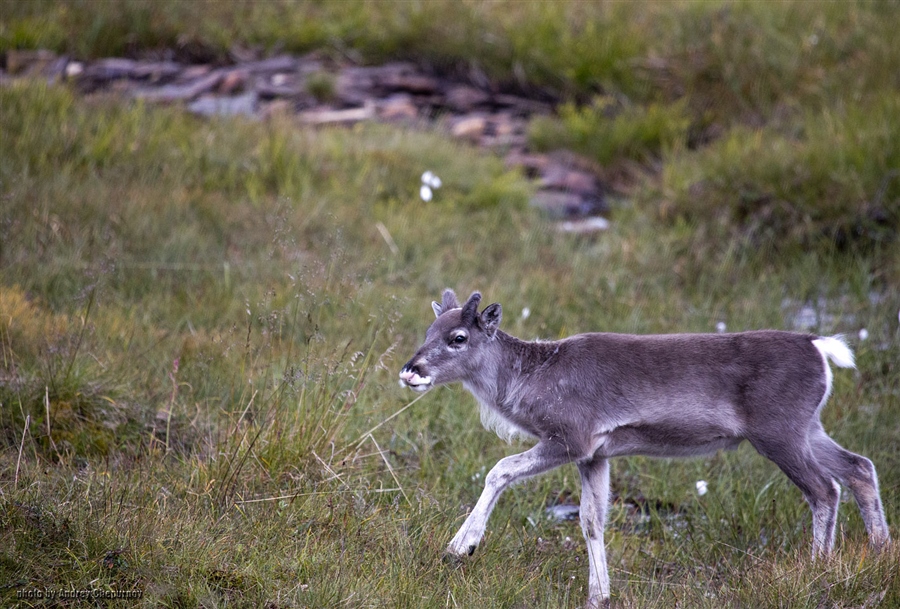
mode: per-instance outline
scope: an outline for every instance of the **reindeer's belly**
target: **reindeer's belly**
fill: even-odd
[[[639,425],[619,427],[608,433],[597,454],[607,457],[637,455],[643,455],[657,457],[688,457],[714,454],[719,450],[734,450],[744,439],[728,430],[715,426],[700,428],[685,427],[678,425],[658,425]]]

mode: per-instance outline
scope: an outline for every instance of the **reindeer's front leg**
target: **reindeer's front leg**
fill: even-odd
[[[582,488],[582,495],[579,515],[584,536],[587,543],[589,562],[589,584],[586,608],[591,609],[609,606],[610,585],[604,543],[604,532],[609,496],[609,463],[607,459],[596,457],[588,461],[578,462],[578,468],[581,476]]]
[[[451,555],[462,557],[473,554],[484,533],[489,516],[500,495],[508,486],[525,478],[539,474],[571,461],[572,457],[563,445],[542,441],[527,451],[501,459],[490,471],[486,477],[484,490],[474,508],[448,546],[447,551]]]

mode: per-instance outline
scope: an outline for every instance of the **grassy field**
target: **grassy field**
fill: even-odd
[[[429,304],[446,286],[504,304],[504,329],[525,338],[554,338],[581,331],[666,332],[795,327],[813,311],[814,332],[845,332],[857,353],[859,371],[839,371],[823,421],[837,441],[874,460],[894,537],[900,520],[900,295],[898,102],[893,3],[652,3],[637,11],[624,4],[422,2],[394,12],[380,3],[2,2],[0,48],[48,47],[86,57],[172,46],[195,53],[224,54],[232,42],[301,51],[321,47],[367,61],[407,56],[449,71],[481,70],[496,82],[568,100],[557,116],[531,125],[536,148],[570,147],[597,160],[616,185],[612,230],[592,239],[562,234],[527,203],[533,185],[494,156],[424,130],[380,125],[314,130],[279,116],[265,122],[198,120],[179,111],[101,96],[79,98],[63,87],[31,82],[0,87],[0,604],[24,606],[134,605],[134,601],[22,598],[27,591],[139,590],[147,607],[570,607],[584,602],[587,554],[577,522],[552,523],[545,507],[578,500],[578,475],[573,465],[514,487],[499,501],[481,549],[461,568],[442,563],[442,551],[480,492],[485,472],[502,456],[520,451],[481,429],[474,400],[459,387],[440,388],[416,400],[395,378],[433,317]],[[809,562],[811,517],[801,495],[776,468],[748,448],[699,460],[620,459],[612,465],[613,498],[607,542],[616,607],[892,607],[900,605],[900,549],[872,554],[853,501],[841,504],[838,552],[831,561]],[[418,199],[419,176],[429,169],[445,183],[430,204]],[[697,480],[706,480],[710,492],[698,497]]]

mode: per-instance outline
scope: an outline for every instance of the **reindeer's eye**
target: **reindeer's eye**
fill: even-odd
[[[463,334],[458,334],[460,335],[457,335],[453,338],[452,343],[459,345],[464,344],[467,340],[467,336]]]

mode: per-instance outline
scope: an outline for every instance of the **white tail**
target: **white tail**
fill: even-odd
[[[840,334],[835,336],[819,338],[812,341],[813,345],[821,352],[823,356],[828,358],[837,366],[843,368],[855,368],[855,357]]]

